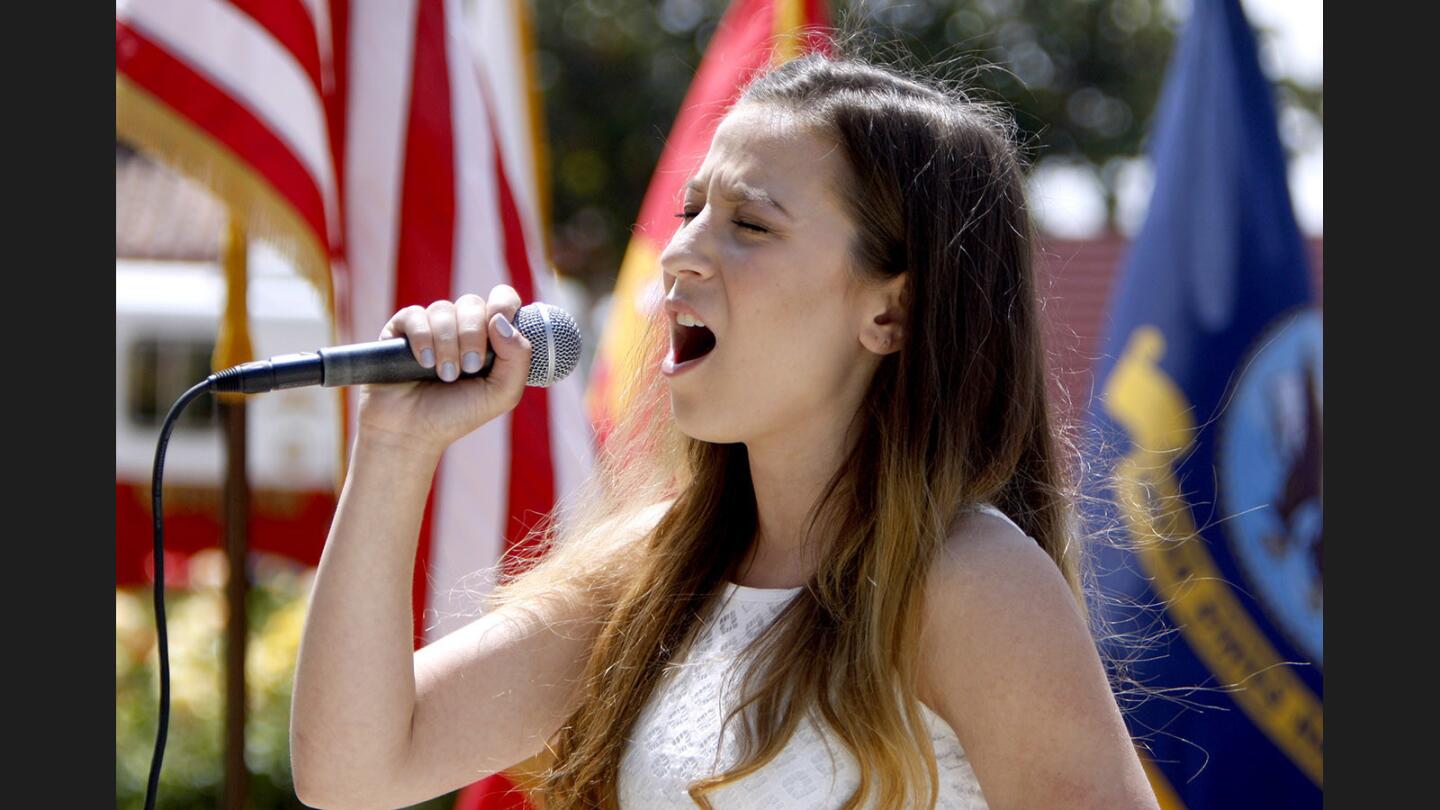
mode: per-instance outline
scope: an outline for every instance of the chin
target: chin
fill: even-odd
[[[734,425],[716,425],[714,421],[723,417],[723,411],[717,408],[705,408],[714,403],[703,403],[699,408],[708,411],[705,415],[698,414],[695,403],[686,403],[671,391],[671,406],[672,416],[677,430],[688,437],[696,440],[714,444],[727,444],[742,441],[734,433]]]

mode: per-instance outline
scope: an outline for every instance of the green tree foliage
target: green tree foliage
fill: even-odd
[[[832,24],[866,31],[984,98],[1001,101],[1012,107],[1032,161],[1059,155],[1080,158],[1100,168],[1113,158],[1139,156],[1178,32],[1177,16],[1189,9],[1186,0],[831,0]],[[680,103],[729,0],[534,0],[551,159],[555,261],[561,272],[585,282],[593,295],[610,290],[647,186]],[[1282,81],[1276,89],[1282,100],[1320,117],[1320,90]]]

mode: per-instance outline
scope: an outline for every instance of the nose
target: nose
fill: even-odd
[[[682,220],[680,225],[659,257],[659,261],[667,288],[674,278],[689,274],[701,279],[707,278],[714,274],[715,263],[709,230],[708,220],[711,209],[707,206],[695,217],[687,221]]]

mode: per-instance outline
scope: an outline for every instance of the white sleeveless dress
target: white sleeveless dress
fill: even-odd
[[[617,789],[622,810],[666,810],[696,806],[686,790],[692,781],[724,771],[739,759],[739,715],[721,732],[721,722],[738,700],[742,672],[735,657],[777,617],[786,604],[804,588],[762,589],[726,583],[722,597],[684,658],[664,676],[631,730],[621,761]],[[800,724],[779,755],[756,772],[708,794],[716,810],[783,810],[787,808],[839,808],[859,785],[859,769],[853,755],[822,722],[814,718]],[[939,810],[984,810],[988,808],[970,763],[953,729],[935,712],[921,702],[920,710],[931,733],[939,777]],[[984,503],[980,508],[1015,523],[993,506]]]

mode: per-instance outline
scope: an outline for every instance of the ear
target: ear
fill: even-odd
[[[907,305],[906,289],[908,281],[908,272],[904,272],[890,279],[865,294],[863,313],[864,320],[861,326],[860,337],[861,343],[868,349],[878,355],[886,355],[897,351],[902,347],[905,337]]]

